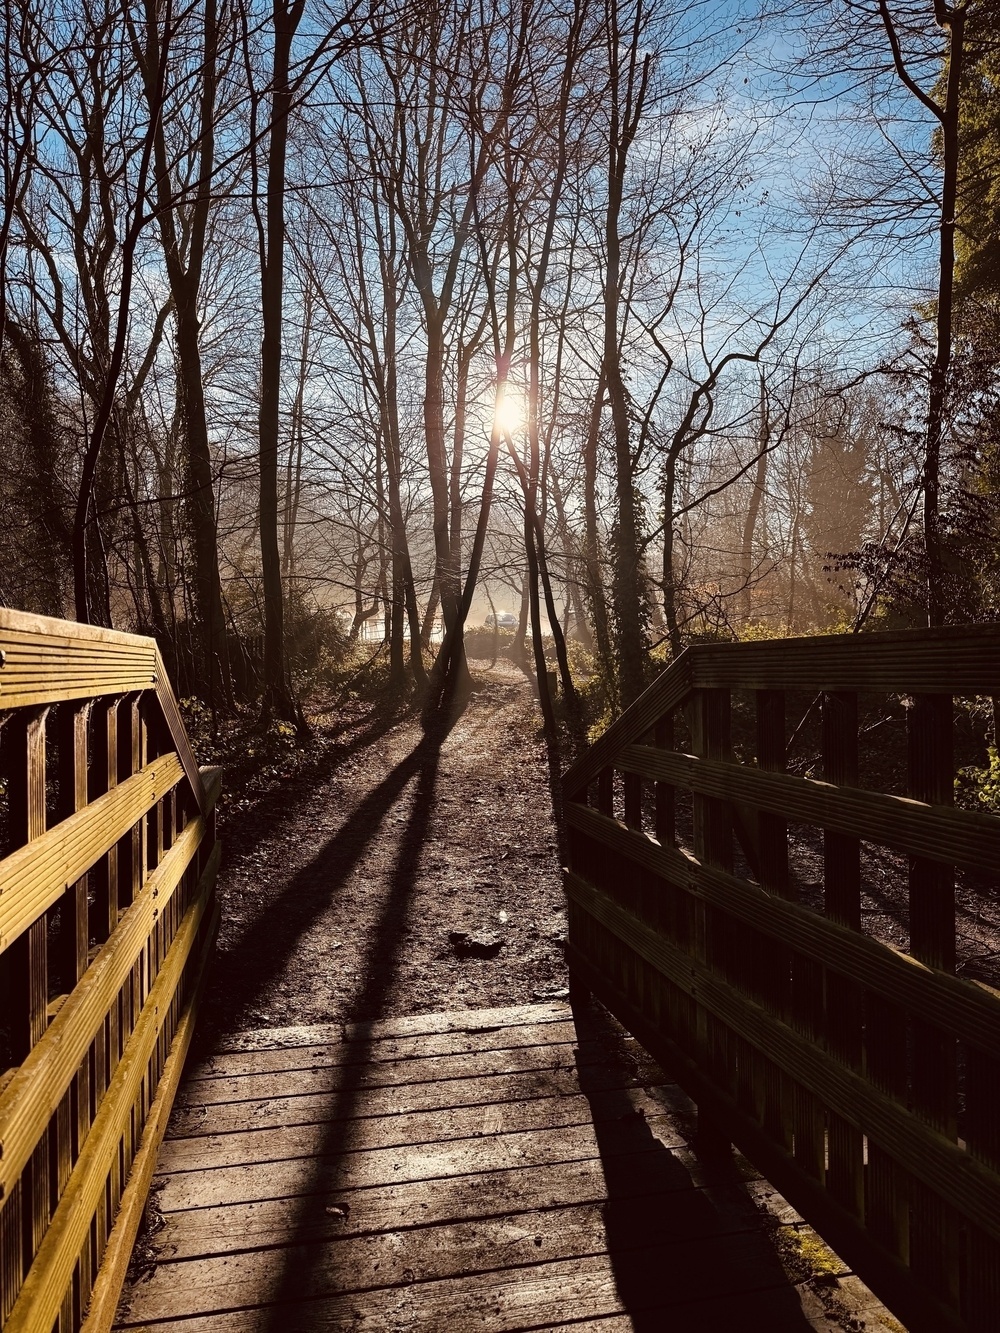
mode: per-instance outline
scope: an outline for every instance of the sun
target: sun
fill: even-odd
[[[525,416],[522,404],[517,394],[507,390],[498,395],[495,407],[495,422],[500,431],[506,434],[511,434],[520,429],[524,424]]]

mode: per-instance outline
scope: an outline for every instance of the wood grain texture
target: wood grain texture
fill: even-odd
[[[212,1103],[208,1111],[226,1115],[227,1132],[177,1136],[164,1142],[155,1189],[161,1224],[154,1235],[155,1269],[125,1295],[115,1328],[468,1328],[617,1327],[714,1327],[716,1316],[749,1310],[776,1333],[803,1329],[803,1300],[782,1271],[754,1204],[753,1179],[717,1178],[688,1149],[691,1104],[642,1057],[643,1074],[583,1027],[568,1042],[569,1006],[527,1006],[507,1012],[508,1029],[470,1014],[424,1019],[370,1025],[368,1034],[332,1029],[327,1051],[308,1028],[287,1034],[294,1044],[225,1040],[179,1095],[193,1103],[210,1083],[281,1078],[270,1099],[275,1125],[257,1125],[257,1102]],[[309,1094],[312,1121],[297,1126],[293,1107],[314,1066],[342,1080],[327,1092]],[[517,1052],[537,1052],[530,1096],[510,1097],[519,1076],[503,1072]],[[406,1108],[411,1091],[432,1093],[435,1111],[387,1109],[387,1092]],[[469,1090],[492,1088],[505,1100],[465,1103]],[[356,1057],[365,1046],[379,1074],[368,1077]],[[385,1070],[415,1082],[381,1086]],[[468,1078],[451,1076],[463,1061]]]
[[[15,1072],[0,1096],[0,1197],[11,1188],[34,1149],[45,1126],[86,1059],[88,1050],[131,971],[145,950],[152,926],[174,893],[198,846],[200,827],[193,823],[127,912],[82,979],[55,1016],[42,1039]],[[202,895],[211,888],[221,852],[216,849],[203,876],[199,891]]]
[[[949,1024],[960,1038],[1000,1059],[1000,995],[987,986],[938,971],[905,954],[845,928],[816,913],[740,879],[703,865],[681,849],[664,848],[651,838],[636,833],[588,808],[574,805],[567,809],[567,822],[639,864],[648,867],[689,894],[705,897],[755,929],[799,951],[811,960],[858,979],[866,988],[932,1021]]]
[[[97,860],[140,820],[160,796],[184,777],[178,756],[169,755],[150,763],[140,772],[0,861],[0,952],[5,948],[93,866]]]
[[[212,809],[220,788],[219,770],[198,770],[153,640],[0,609],[0,710],[6,711],[2,749],[7,768],[11,839],[0,867],[0,954],[15,1011],[12,1051],[18,1065],[0,1078],[0,1315],[5,1327],[74,1333],[82,1324],[96,1278],[100,1300],[113,1308],[177,1079],[160,1080],[184,1005],[210,946],[215,916],[213,882],[219,859]],[[46,714],[54,702],[58,783],[54,823],[47,827]],[[54,907],[59,930],[48,931]]]
[[[739,802],[795,822],[812,825],[895,848],[911,854],[973,870],[992,870],[1000,861],[1000,818],[994,816],[790,775],[765,772],[752,767],[629,744],[615,761],[620,769],[687,788],[711,799]]]
[[[567,876],[567,889],[575,902],[660,972],[758,1050],[763,1051],[791,1077],[901,1165],[956,1210],[994,1238],[1000,1240],[1000,1177],[892,1098],[885,1095],[854,1070],[833,1058],[737,991],[691,955],[675,947],[580,877]]]
[[[5,1326],[5,1333],[49,1333],[72,1278],[80,1248],[91,1227],[95,1210],[105,1194],[110,1173],[117,1165],[121,1142],[154,1051],[171,1016],[171,1003],[185,969],[201,936],[194,975],[200,972],[213,941],[214,930],[198,931],[211,906],[208,893],[198,898],[188,910],[100,1106],[69,1182]]]

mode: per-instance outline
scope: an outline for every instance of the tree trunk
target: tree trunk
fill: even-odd
[[[264,609],[263,713],[300,723],[292,698],[286,671],[284,635],[284,600],[281,576],[278,508],[279,440],[285,244],[284,205],[289,116],[293,99],[289,79],[291,44],[303,12],[304,0],[294,0],[287,8],[278,0],[271,9],[274,32],[271,112],[266,169],[265,250],[262,277],[262,315],[261,380],[259,420],[259,523]]]

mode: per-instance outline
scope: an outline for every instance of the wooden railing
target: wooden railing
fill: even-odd
[[[4,776],[6,849],[0,864],[0,1323],[5,1333],[107,1330],[111,1323],[192,1029],[199,987],[216,928],[214,880],[219,854],[213,815],[220,773],[197,767],[154,640],[0,609],[0,756]]]
[[[570,967],[577,984],[592,990],[686,1087],[709,1126],[705,1139],[735,1143],[912,1330],[994,1330],[1000,1320],[1000,992],[956,975],[955,867],[974,876],[1000,872],[1000,818],[954,807],[953,696],[1000,695],[1000,626],[692,647],[578,761],[566,775]],[[862,911],[873,846],[901,879],[900,931],[908,925],[908,948],[875,938]],[[899,781],[864,787],[865,771],[891,769],[892,749],[884,726],[859,750],[859,693],[867,716],[873,694],[901,718]],[[789,865],[789,825],[816,829],[813,883]],[[787,773],[786,748],[792,723],[812,740],[819,777]],[[733,722],[743,729],[741,763],[734,754]]]

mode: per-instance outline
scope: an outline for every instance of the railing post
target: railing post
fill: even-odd
[[[713,760],[728,760],[731,755],[730,692],[723,689],[704,689],[696,692],[690,708],[690,726],[694,754]],[[728,802],[695,793],[693,799],[694,845],[695,855],[703,864],[729,871],[733,866],[732,817]],[[726,1029],[701,1005],[697,1003],[695,1020],[699,1062],[714,1082],[724,1087],[730,1084]],[[692,904],[693,921],[692,940],[694,957],[707,969],[717,966],[720,954],[725,952],[722,932],[725,928],[714,909],[697,898]],[[729,1155],[731,1147],[729,1135],[699,1106],[696,1149],[705,1156]]]
[[[826,916],[855,932],[861,929],[861,891],[860,846],[859,839],[824,830],[824,897]],[[823,695],[822,720],[823,771],[826,782],[855,787],[858,782],[858,711],[856,694],[827,692]],[[828,1189],[860,1222],[864,1215],[864,1147],[862,1134],[833,1112],[829,1114]],[[830,1052],[854,1070],[862,1069],[862,995],[857,985],[829,971],[826,976],[826,1035]]]
[[[655,785],[655,836],[662,845],[670,847],[675,846],[676,834],[675,803],[675,790],[672,784],[657,781]],[[657,747],[665,749],[674,749],[674,724],[673,715],[671,714],[657,721],[654,731],[654,743]]]
[[[917,695],[908,710],[909,796],[936,805],[954,804],[953,712],[951,695]],[[913,856],[909,863],[910,948],[914,957],[938,969],[952,973],[955,968],[955,899],[953,866]],[[913,1106],[919,1116],[953,1142],[957,1140],[957,1052],[954,1040],[933,1025],[913,1020]],[[958,1230],[941,1203],[918,1182],[914,1182],[911,1201],[910,1262],[933,1290],[950,1301],[957,1301],[960,1263]]]
[[[759,689],[756,693],[756,743],[757,765],[764,772],[784,772],[786,767],[786,704],[784,691]],[[781,897],[794,897],[789,884],[787,823],[780,816],[761,811],[757,816],[758,852],[763,887]],[[787,1021],[791,1010],[792,955],[788,948],[775,941],[761,938],[758,952],[760,967],[758,989],[765,1005],[776,1016]],[[793,1081],[768,1059],[764,1068],[762,1117],[765,1128],[786,1151],[792,1151],[795,1095]]]
[[[23,710],[8,721],[2,737],[4,771],[7,780],[10,851],[40,837],[46,830],[46,723],[49,710],[43,707]],[[6,1020],[10,1044],[10,1059],[20,1065],[44,1034],[48,1023],[48,912],[44,913],[14,941],[2,957],[8,989]],[[16,1193],[5,1201],[0,1222],[0,1279],[19,1281],[34,1257],[50,1220],[50,1124],[22,1172]]]

